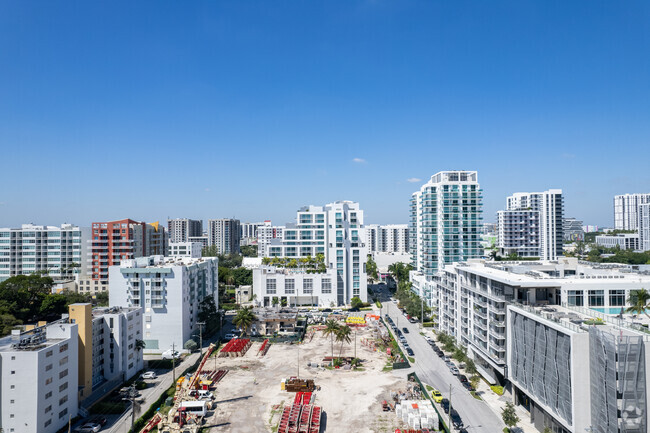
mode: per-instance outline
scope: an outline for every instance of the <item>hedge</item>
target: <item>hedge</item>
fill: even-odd
[[[434,327],[434,322],[424,322],[423,325],[423,327],[430,328],[430,327]]]
[[[490,386],[491,390],[497,394],[497,395],[502,396],[504,392],[504,388],[502,386],[498,386],[494,385],[495,386]]]

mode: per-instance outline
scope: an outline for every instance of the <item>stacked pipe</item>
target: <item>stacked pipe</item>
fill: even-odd
[[[269,340],[267,339],[265,339],[260,348],[258,352],[258,355],[263,356],[268,352],[270,345]]]
[[[250,339],[233,339],[228,342],[221,350],[218,357],[239,357],[244,355],[250,347],[251,343]]]

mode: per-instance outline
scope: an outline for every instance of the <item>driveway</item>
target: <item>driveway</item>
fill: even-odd
[[[413,365],[414,370],[422,382],[440,390],[443,396],[450,399],[452,407],[456,409],[460,415],[468,432],[473,433],[490,433],[501,432],[505,426],[499,416],[494,413],[486,403],[473,397],[461,384],[457,378],[453,376],[441,358],[437,356],[420,332],[419,323],[411,324],[397,307],[395,301],[383,302],[383,313],[388,313],[400,331],[405,327],[410,331],[403,334],[414,353],[414,357],[416,361]]]

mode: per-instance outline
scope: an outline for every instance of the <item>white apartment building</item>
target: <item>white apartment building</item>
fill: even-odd
[[[258,227],[265,225],[263,222],[257,222],[253,223],[247,222],[241,224],[241,234],[240,236],[242,245],[253,245],[257,244],[258,231]]]
[[[597,316],[613,322],[623,322],[615,317],[625,307],[630,291],[648,287],[650,283],[650,274],[635,271],[628,265],[605,265],[582,262],[575,258],[561,258],[556,261],[524,262],[488,262],[481,260],[471,260],[446,266],[433,281],[426,281],[422,275],[417,276],[435,300],[438,330],[452,335],[460,345],[466,347],[482,376],[489,381],[513,385],[514,400],[527,408],[535,425],[542,431],[545,424],[555,432],[582,433],[600,412],[589,409],[589,394],[595,392],[590,386],[589,371],[585,366],[600,359],[596,351],[589,351],[588,320]],[[608,399],[616,399],[616,391]],[[621,331],[617,330],[612,335],[619,335]],[[601,432],[619,431],[606,429]]]
[[[600,235],[595,237],[595,243],[600,246],[608,248],[613,248],[618,247],[621,249],[637,251],[640,247],[639,234],[634,234],[622,233],[624,234],[608,235]]]
[[[507,256],[511,254],[515,254],[520,257],[539,257],[541,244],[540,239],[540,212],[535,210],[523,209],[518,210],[505,210],[497,212],[498,229],[497,244],[500,256]]]
[[[92,387],[94,391],[104,383],[114,381],[122,382],[130,379],[144,368],[143,351],[137,349],[136,342],[143,339],[143,310],[139,307],[128,308],[116,307],[109,308],[98,308],[92,309]]]
[[[639,224],[638,228],[639,244],[639,249],[642,251],[650,251],[650,203],[648,204],[643,204],[639,206]]]
[[[240,221],[235,219],[213,219],[208,221],[208,246],[216,246],[218,254],[236,254],[240,253],[240,238],[241,234]]]
[[[483,252],[481,244],[482,222],[482,191],[478,182],[477,171],[442,171],[432,176],[430,180],[412,195],[410,202],[410,223],[409,227],[410,251],[415,270],[412,274],[413,289],[425,297],[425,301],[433,306],[433,300],[427,292],[428,285],[422,283],[432,280],[438,271],[446,264],[481,256]]]
[[[182,218],[168,220],[169,243],[188,242],[190,237],[202,236],[203,230],[203,224],[202,220],[197,220]]]
[[[501,226],[499,230],[499,240],[506,244],[513,241],[530,246],[525,251],[538,247],[539,253],[530,255],[545,260],[554,260],[563,253],[563,202],[562,189],[552,189],[542,192],[527,193],[529,192],[516,193],[507,198],[507,206],[506,211],[531,211],[527,222],[521,225],[528,225],[526,231],[519,232],[516,224],[509,224],[503,231],[503,237]],[[538,225],[534,221],[533,213],[537,213]],[[507,248],[499,243],[498,248]]]
[[[78,401],[78,342],[77,325],[69,323],[66,318],[43,326],[33,327],[25,331],[12,331],[11,336],[0,339],[1,380],[0,385],[0,417],[1,427],[5,433],[54,433],[67,425],[69,420],[77,415]]]
[[[395,224],[393,225],[366,225],[366,243],[369,253],[381,252],[386,253],[398,253],[400,254],[409,252],[409,237],[407,224]]]
[[[266,257],[268,254],[268,248],[271,242],[275,240],[281,241],[283,238],[283,234],[284,226],[273,226],[270,220],[266,220],[263,224],[257,228],[258,253],[258,257]]]
[[[218,305],[218,258],[166,258],[159,255],[124,261],[120,266],[112,266],[109,271],[110,279],[109,305],[114,306],[143,308],[145,353],[159,353],[169,349],[174,345],[177,349],[181,349],[194,332],[198,332],[197,317],[201,301],[208,296],[212,296]]]
[[[620,230],[637,230],[639,225],[639,205],[650,203],[650,193],[636,193],[634,194],[630,194],[616,195],[614,198],[614,215],[615,229]]]
[[[335,277],[331,282],[336,306],[349,304],[352,298],[357,296],[365,302],[367,298],[367,277],[366,272],[367,252],[365,230],[363,222],[363,211],[356,202],[346,201],[338,201],[324,206],[309,206],[301,208],[297,213],[297,223],[289,223],[282,229],[282,238],[270,238],[263,249],[264,257],[279,257],[299,260],[304,258],[322,255],[327,274]],[[272,297],[267,291],[267,281],[274,272],[261,268],[254,271],[254,281],[253,290],[259,302]],[[315,303],[330,306],[331,293],[320,291],[327,290],[327,282],[324,289],[318,284],[313,286]],[[304,266],[301,270],[307,274],[304,278],[309,279],[312,274]],[[259,229],[266,230],[267,226]]]
[[[39,271],[48,271],[49,276],[56,278],[69,278],[85,271],[86,242],[90,235],[90,229],[77,227],[70,224],[64,224],[60,227],[52,226],[39,226],[25,223],[20,229],[0,228],[0,282],[12,276],[29,274]]]
[[[201,258],[202,256],[202,251],[203,245],[199,242],[170,242],[168,256],[173,257],[178,257]]]

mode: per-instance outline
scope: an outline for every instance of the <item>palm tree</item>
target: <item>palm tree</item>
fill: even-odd
[[[138,351],[140,351],[146,347],[146,342],[142,340],[138,339],[136,339],[135,342],[135,349]]]
[[[643,289],[639,289],[637,290],[632,290],[627,301],[628,305],[631,305],[626,310],[627,313],[644,314],[650,319],[650,315],[648,315],[647,309],[650,308],[649,301],[650,303],[650,294],[647,290]]]
[[[336,340],[341,343],[339,355],[339,359],[341,356],[343,344],[344,342],[349,344],[351,341],[350,333],[351,335],[351,330],[348,326],[344,325],[340,326],[338,330],[335,335],[336,335]]]
[[[322,330],[324,335],[327,336],[329,335],[331,339],[331,356],[333,359],[333,340],[334,336],[336,336],[340,326],[335,320],[331,319],[327,320],[325,324],[325,328]]]
[[[257,318],[252,311],[252,307],[247,307],[238,311],[232,322],[236,326],[241,329],[244,335],[246,334],[252,325],[257,319]]]

